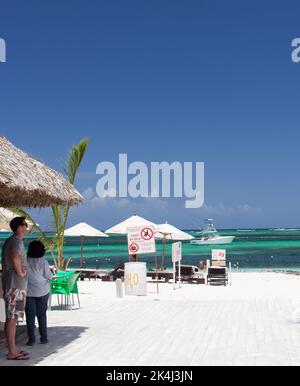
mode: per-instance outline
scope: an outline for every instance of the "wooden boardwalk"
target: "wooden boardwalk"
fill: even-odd
[[[160,295],[156,294],[156,284],[149,284],[147,297],[125,297],[121,299],[116,298],[114,283],[95,281],[80,282],[82,308],[70,311],[56,308],[48,313],[49,327],[49,345],[36,345],[27,349],[31,352],[31,360],[24,362],[5,361],[5,350],[2,345],[0,352],[0,365],[131,365],[135,366],[150,365],[288,365],[300,365],[300,277],[289,275],[270,273],[238,273],[233,275],[233,285],[229,287],[214,287],[192,284],[186,284],[180,289],[173,291],[171,283],[160,284]],[[25,348],[26,337],[21,335],[18,339],[21,347]]]

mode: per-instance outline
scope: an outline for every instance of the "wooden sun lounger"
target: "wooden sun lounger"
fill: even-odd
[[[89,279],[89,280],[93,279],[96,280],[96,279],[101,277],[101,271],[97,269],[77,269],[74,271],[80,273],[80,280]]]
[[[101,280],[104,281],[114,281],[119,278],[122,278],[120,279],[124,280],[124,263],[120,263],[110,272],[108,274],[101,276]]]
[[[157,271],[157,274],[156,271],[147,271],[147,277],[149,277],[154,280],[156,280],[157,277],[159,281],[160,280],[164,280],[165,282],[169,282],[169,280],[173,278],[173,274],[172,272],[164,271]]]
[[[205,277],[199,272],[199,268],[195,266],[191,265],[181,265],[181,281],[184,282],[200,284],[205,284]],[[179,270],[177,265],[176,268],[176,280],[179,280]]]
[[[228,277],[227,268],[225,267],[209,267],[208,269],[207,280],[207,284],[214,285],[222,285],[226,286],[228,283]]]
[[[205,279],[201,273],[199,273],[199,269],[195,266],[189,265],[181,265],[181,280],[182,282],[186,281],[190,283],[205,284]],[[153,280],[159,279],[159,281],[163,281],[167,283],[173,279],[173,272],[167,271],[157,271],[147,271],[147,276]],[[118,278],[124,279],[124,263],[121,263],[113,270],[109,273],[101,277],[102,281],[114,281]],[[178,280],[178,271],[176,275],[176,280]]]
[[[120,263],[116,268],[106,275],[102,276],[101,277],[102,281],[114,281],[118,278],[120,278],[124,281],[124,263]],[[147,271],[147,277],[149,277],[154,280],[155,280],[157,275],[158,279],[159,280],[164,280],[165,282],[169,282],[169,281],[173,276],[172,272],[164,271],[158,271],[156,275],[156,271]]]

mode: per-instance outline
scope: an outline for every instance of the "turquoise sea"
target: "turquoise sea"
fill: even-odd
[[[280,229],[233,229],[219,230],[220,235],[232,235],[237,236],[231,244],[216,246],[218,245],[193,245],[188,242],[183,242],[183,257],[182,264],[193,264],[198,265],[200,260],[205,260],[211,256],[211,249],[226,249],[227,253],[227,261],[232,263],[233,269],[246,270],[279,269],[292,270],[300,270],[300,229]],[[127,241],[125,236],[111,236],[108,238],[85,238],[84,247],[84,266],[103,269],[109,269],[114,267],[120,262],[124,262],[128,261],[127,247]],[[64,257],[72,256],[71,267],[79,267],[80,249],[80,238],[65,238]],[[166,256],[164,262],[165,268],[171,268],[171,246],[172,242],[168,242],[166,248]],[[155,263],[154,255],[140,257],[138,261],[146,261],[148,269],[153,268]],[[161,262],[162,248],[162,244],[159,240],[157,243],[157,253],[158,261]],[[25,238],[25,246],[33,239],[37,238],[35,234],[31,234]],[[5,239],[10,234],[0,233],[0,247],[2,246]],[[200,231],[196,230],[184,230],[194,236]],[[53,263],[50,254],[47,254],[48,262]]]

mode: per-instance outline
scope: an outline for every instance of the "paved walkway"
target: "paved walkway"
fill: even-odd
[[[239,273],[233,275],[231,287],[212,287],[203,285],[187,284],[180,289],[174,291],[171,284],[160,284],[160,294],[156,295],[156,284],[148,284],[148,295],[144,297],[128,297],[117,299],[115,293],[115,284],[100,281],[80,282],[82,308],[70,311],[56,308],[49,313],[49,344],[30,347],[31,359],[25,362],[14,362],[5,360],[5,351],[2,344],[0,351],[0,365],[100,365],[164,365],[300,365],[300,277],[289,275],[270,273]],[[22,349],[27,337],[21,335],[18,339]]]

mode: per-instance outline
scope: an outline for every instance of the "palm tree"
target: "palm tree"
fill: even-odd
[[[45,234],[33,218],[25,211],[21,208],[17,208],[11,209],[16,213],[25,217],[33,223],[33,230],[37,231],[42,242],[44,243],[45,247],[49,249],[53,259],[56,268],[64,270],[68,267],[71,257],[65,260],[63,253],[64,237],[64,233],[68,217],[70,206],[64,207],[57,205],[52,205],[52,214],[54,222],[56,235],[51,239]],[[67,157],[67,160],[64,166],[64,171],[69,182],[74,185],[77,173],[84,156],[85,155],[89,140],[88,138],[84,138],[77,145],[73,145]],[[56,249],[57,256],[55,256],[54,250]]]

